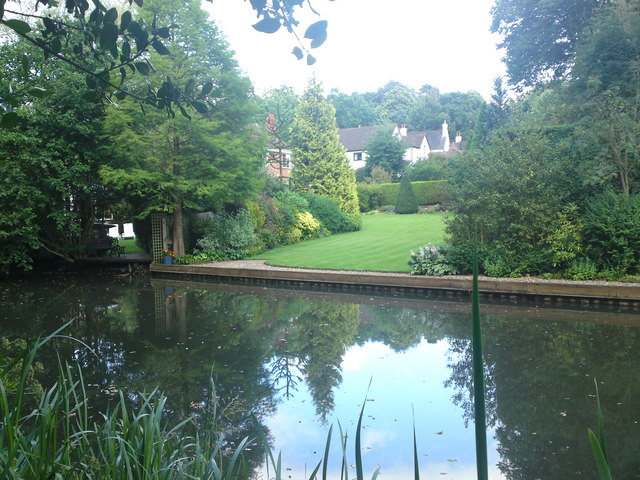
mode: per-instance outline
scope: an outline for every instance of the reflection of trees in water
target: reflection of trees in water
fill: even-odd
[[[433,310],[426,310],[402,308],[373,305],[361,305],[361,312],[362,325],[359,334],[359,343],[361,344],[367,341],[380,341],[397,352],[401,352],[415,346],[424,338],[430,343],[435,343],[444,338],[446,329],[451,327],[451,323],[455,321],[455,314]]]
[[[103,392],[124,389],[133,405],[140,401],[136,392],[150,392],[156,385],[168,396],[172,421],[194,413],[197,427],[205,425],[203,405],[212,395],[209,380],[213,367],[221,415],[218,427],[228,433],[230,443],[256,432],[248,417],[253,413],[260,419],[272,412],[278,387],[293,389],[301,376],[307,381],[319,415],[327,415],[333,407],[333,392],[342,380],[339,368],[345,350],[354,342],[380,341],[397,351],[404,351],[425,339],[432,343],[446,338],[451,346],[449,385],[457,389],[455,399],[467,418],[472,418],[470,382],[471,361],[469,345],[470,321],[467,314],[348,303],[316,302],[300,298],[278,299],[266,296],[176,289],[161,293],[162,323],[156,322],[154,292],[145,285],[92,278],[91,282],[74,280],[63,286],[43,282],[41,290],[30,290],[18,284],[0,289],[2,308],[0,323],[4,336],[29,338],[51,331],[69,319],[76,319],[65,333],[85,341],[97,355],[77,343],[60,340],[52,342],[63,360],[77,359],[82,366],[92,402],[103,412],[113,400]],[[636,400],[640,392],[640,332],[636,329],[586,323],[551,322],[541,325],[511,317],[484,316],[485,358],[488,368],[488,413],[496,432],[503,474],[510,479],[596,478],[585,429],[595,426],[594,376],[600,381],[610,457],[616,478],[633,478],[640,470],[637,448],[640,438],[640,407]],[[44,380],[53,381],[57,373],[56,351],[43,351]],[[260,461],[261,451],[255,446],[251,451],[250,466]],[[274,375],[283,381],[274,383]]]
[[[304,301],[304,303],[297,302],[297,308],[288,315],[279,312],[283,322],[274,343],[275,358],[271,362],[271,370],[275,375],[275,384],[280,386],[286,395],[296,388],[298,382],[303,376],[308,387],[318,415],[324,420],[334,407],[334,388],[340,385],[342,379],[340,367],[346,348],[352,344],[359,325],[359,305],[345,303]]]
[[[592,323],[547,322],[540,324],[512,318],[488,316],[483,318],[485,360],[489,367],[488,416],[493,422],[501,460],[499,467],[508,479],[521,480],[568,478],[597,478],[586,430],[595,427],[596,420],[593,378],[598,378],[607,434],[607,445],[614,475],[618,478],[633,478],[640,470],[637,448],[640,441],[640,406],[636,400],[640,392],[640,373],[636,367],[640,361],[640,330]],[[451,364],[451,377],[447,384],[459,388],[454,400],[462,406],[467,420],[473,417],[472,396],[469,374],[471,370],[470,342],[466,339],[451,340],[451,351],[456,361]]]

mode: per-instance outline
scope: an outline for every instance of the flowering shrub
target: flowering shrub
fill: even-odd
[[[447,247],[435,247],[431,243],[419,249],[418,252],[411,251],[411,258],[408,265],[412,268],[411,274],[418,275],[440,276],[457,274],[458,272],[454,266],[450,264],[446,256]]]
[[[163,256],[166,257],[174,257],[175,255],[173,251],[171,250],[164,250],[163,252]]]

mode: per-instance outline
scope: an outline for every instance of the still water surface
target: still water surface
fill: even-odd
[[[347,436],[349,461],[353,462],[356,421],[365,401],[362,439],[366,478],[380,465],[382,480],[413,478],[412,428],[415,423],[422,478],[475,479],[475,458],[471,392],[470,311],[467,299],[438,298],[418,299],[266,288],[224,284],[98,277],[58,277],[49,279],[0,282],[0,336],[32,338],[73,320],[66,332],[90,347],[94,354],[81,343],[60,339],[54,345],[64,360],[80,362],[95,405],[104,410],[122,390],[134,404],[140,400],[139,392],[148,392],[157,386],[168,396],[171,415],[197,414],[211,393],[209,381],[212,371],[222,408],[221,425],[235,441],[257,433],[250,417],[254,414],[271,437],[273,450],[281,453],[287,478],[305,479],[322,457],[328,430],[333,425],[332,478],[339,478],[340,454],[338,428]],[[589,310],[567,307],[486,303],[482,305],[487,376],[490,479],[538,479],[597,478],[586,431],[596,426],[594,377],[599,382],[607,430],[609,453],[616,478],[640,478],[640,412],[640,315],[639,311]],[[269,474],[261,468],[263,451],[255,444],[247,457],[250,467],[263,479]],[[53,351],[43,351],[44,378],[54,378],[57,366]]]

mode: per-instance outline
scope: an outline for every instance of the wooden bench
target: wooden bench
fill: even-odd
[[[90,256],[99,256],[105,253],[109,253],[109,255],[113,255],[115,253],[119,256],[124,253],[125,247],[117,244],[117,240],[110,237],[101,237],[103,238],[92,239],[86,242],[87,254]]]

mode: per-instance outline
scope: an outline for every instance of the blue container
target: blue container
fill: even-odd
[[[164,258],[163,256],[163,264],[172,264],[173,262],[173,257],[169,256],[165,256]]]

